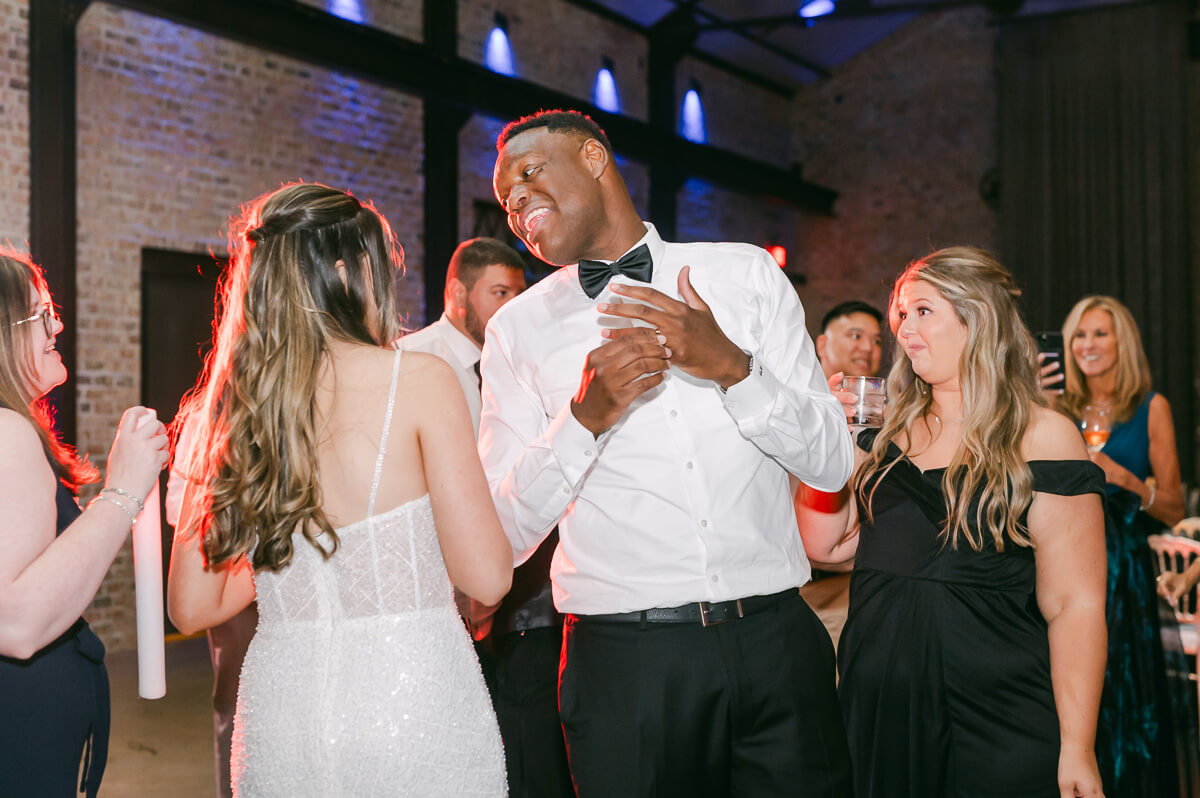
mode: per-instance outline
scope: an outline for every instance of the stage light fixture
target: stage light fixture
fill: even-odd
[[[593,90],[593,101],[598,108],[613,113],[620,113],[620,101],[613,71],[614,65],[611,59],[607,57],[602,57],[602,66],[597,74]]]
[[[700,92],[700,85],[694,80],[692,86],[685,95],[682,108],[681,134],[685,139],[697,143],[704,143],[706,139],[705,117]]]
[[[507,33],[507,19],[501,12],[495,12],[495,26],[490,32],[485,45],[484,63],[488,68],[497,73],[509,76],[516,76],[515,64]]]
[[[799,16],[810,19],[827,15],[833,13],[836,7],[836,0],[809,0],[802,4],[798,11]]]

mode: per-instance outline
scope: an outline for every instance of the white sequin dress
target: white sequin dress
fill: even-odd
[[[232,777],[235,796],[240,798],[283,797],[447,796],[505,796],[504,759],[498,728],[472,644],[454,605],[452,589],[441,554],[428,495],[375,516],[373,512],[392,412],[390,398],[366,519],[338,530],[340,547],[328,562],[302,538],[297,539],[292,562],[280,573],[264,571],[254,574],[260,619],[241,674],[233,738]],[[397,352],[391,394],[393,398],[401,352]]]

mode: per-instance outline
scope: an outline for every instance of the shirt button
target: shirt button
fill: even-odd
[[[694,464],[691,460],[686,463],[686,467],[689,471],[694,469]]]
[[[707,528],[708,524],[708,520],[701,520],[699,525],[703,528]]]
[[[568,487],[563,487],[562,491],[564,495],[565,494],[570,494],[570,488]]]
[[[672,410],[670,411],[670,415],[673,419],[674,418],[678,416],[678,411],[676,410]]]
[[[585,456],[592,456],[593,452],[589,449],[584,451]]]
[[[711,581],[715,583],[719,582],[719,576],[715,574],[711,576]]]

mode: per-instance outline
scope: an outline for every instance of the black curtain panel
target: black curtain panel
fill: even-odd
[[[1187,10],[1185,2],[1162,2],[1018,22],[999,29],[998,40],[1002,260],[1014,270],[1024,290],[1028,319],[1033,329],[1059,329],[1073,303],[1087,294],[1109,294],[1125,303],[1137,318],[1157,389],[1167,397],[1173,409],[1184,479],[1190,482],[1194,474],[1194,330],[1188,224],[1189,142],[1187,127]]]

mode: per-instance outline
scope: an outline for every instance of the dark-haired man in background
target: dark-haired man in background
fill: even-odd
[[[481,406],[478,370],[486,324],[498,309],[526,289],[523,261],[519,253],[498,239],[479,237],[460,242],[448,264],[444,292],[444,313],[438,320],[424,328],[399,338],[398,348],[436,355],[447,362],[454,370],[463,388],[477,433]]]
[[[840,372],[846,375],[867,376],[878,376],[882,358],[882,314],[878,309],[862,301],[853,300],[838,304],[829,310],[823,318],[821,325],[821,331],[816,340],[816,350],[824,373],[827,379]]]
[[[500,133],[494,188],[514,232],[546,263],[564,266],[497,313],[489,325],[481,368],[486,386],[479,447],[500,517],[519,559],[536,548],[557,523],[561,533],[552,568],[555,603],[566,617],[558,698],[575,784],[581,798],[662,795],[846,796],[849,792],[849,758],[834,686],[834,652],[822,625],[797,593],[810,571],[796,529],[787,471],[825,491],[841,488],[851,471],[852,446],[841,407],[825,385],[797,297],[769,253],[747,244],[669,244],[638,217],[603,130],[581,113],[556,111],[520,120]]]
[[[821,331],[816,340],[816,348],[826,380],[838,375],[878,376],[882,358],[881,311],[863,301],[847,301],[839,304],[828,311],[822,320]],[[828,631],[836,649],[847,617],[850,576],[853,560],[843,563],[813,563],[812,581],[802,587],[801,594],[817,614]],[[801,484],[797,488],[796,500],[823,507],[833,496]]]

